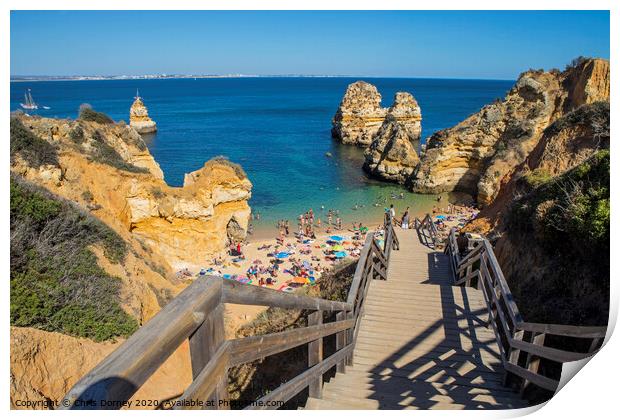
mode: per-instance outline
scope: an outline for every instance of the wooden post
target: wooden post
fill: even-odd
[[[316,339],[318,340],[313,341],[308,344],[308,366],[311,367],[319,363],[323,360],[323,338]],[[322,398],[322,374],[318,373],[309,384],[309,397],[316,398]],[[319,310],[313,312],[308,315],[308,326],[321,325],[323,321],[323,312]]]
[[[354,336],[355,330],[355,325],[354,323],[353,327],[346,331],[346,343],[348,344],[353,343]],[[345,360],[346,367],[347,366],[353,366],[353,353],[351,353]],[[346,313],[347,319],[355,319],[355,311],[351,311]]]
[[[203,323],[189,338],[190,351],[192,371],[192,376],[194,381],[225,340],[224,317],[224,304],[220,303],[208,316]],[[218,383],[217,389],[209,398],[210,404],[204,408],[211,409],[229,409],[229,404],[219,404],[220,400],[228,401],[228,394],[227,390],[228,382],[228,371],[224,370]]]
[[[540,362],[540,357],[528,353],[525,364],[525,368],[530,371],[534,373],[538,373]],[[544,346],[545,337],[545,333],[532,333],[528,341],[532,343],[537,345]],[[523,395],[527,387],[530,382],[524,378],[521,387],[521,395]]]
[[[347,329],[336,334],[336,352],[344,348],[347,344]],[[337,373],[346,373],[345,363],[344,359],[337,364]],[[346,311],[339,311],[336,315],[336,321],[344,321],[346,317]]]
[[[508,352],[509,356],[509,362],[517,366],[520,354],[520,350],[510,347]],[[514,332],[514,340],[522,340],[525,333],[521,330]],[[504,386],[508,386],[510,380],[511,374],[506,371],[504,378]],[[504,332],[509,336],[510,332]]]

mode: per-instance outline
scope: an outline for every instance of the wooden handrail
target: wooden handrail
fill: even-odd
[[[414,220],[414,226],[422,243],[429,247],[434,249],[440,245],[439,234],[435,225],[433,222],[432,218],[429,214],[425,214],[427,215],[421,220],[416,217]],[[428,235],[424,232],[427,231]]]
[[[489,315],[489,323],[493,329],[498,344],[503,365],[507,373],[506,379],[507,383],[516,378],[523,392],[529,383],[544,389],[555,392],[559,384],[558,378],[551,378],[540,370],[540,361],[549,361],[562,364],[592,356],[601,346],[608,327],[595,327],[534,323],[524,322],[489,241],[485,237],[480,245],[461,258],[456,240],[456,229],[452,228],[446,242],[446,253],[451,257],[455,285],[471,286],[482,289]],[[549,346],[545,342],[549,336],[590,340],[589,351],[584,353],[569,351]]]
[[[384,230],[385,246],[383,250],[376,244],[374,232],[369,231],[345,302],[335,301],[288,293],[240,283],[213,276],[200,276],[148,322],[74,385],[64,398],[61,409],[119,409],[120,404],[108,405],[104,401],[127,402],[145,382],[180,345],[184,340],[189,339],[192,363],[193,381],[177,401],[173,408],[210,408],[190,403],[199,400],[219,408],[217,401],[226,398],[228,371],[232,367],[267,357],[304,344],[308,344],[310,365],[303,373],[283,384],[249,408],[278,408],[267,403],[274,400],[287,401],[308,386],[310,396],[320,397],[322,385],[322,374],[336,365],[339,372],[343,372],[346,364],[351,364],[365,299],[371,280],[378,278],[385,280],[391,249],[398,249],[398,241],[391,222],[386,219]],[[229,340],[224,339],[223,306],[227,303],[268,306],[289,309],[309,310],[308,326],[277,333]],[[336,352],[323,360],[322,339],[336,334]],[[336,321],[323,323],[323,312],[336,313]]]

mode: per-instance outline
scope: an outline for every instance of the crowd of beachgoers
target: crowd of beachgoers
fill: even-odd
[[[324,220],[310,209],[296,217],[296,230],[292,228],[290,220],[278,220],[275,225],[276,231],[273,239],[261,240],[252,240],[230,243],[226,251],[215,256],[203,267],[193,273],[190,269],[185,269],[176,274],[185,279],[207,274],[220,276],[246,284],[251,284],[289,292],[297,288],[315,284],[327,272],[343,261],[351,261],[359,257],[367,235],[370,231],[380,243],[383,239],[384,227],[382,223],[370,228],[362,222],[355,221],[345,226],[339,211],[321,209]],[[476,216],[478,211],[471,206],[448,204],[447,207],[434,206],[432,210],[432,218],[441,236],[446,236],[452,227],[460,227]],[[415,229],[415,216],[410,213],[409,207],[399,210],[392,204],[384,210],[391,217],[394,224],[402,229]],[[255,214],[252,219],[259,219],[261,215]]]

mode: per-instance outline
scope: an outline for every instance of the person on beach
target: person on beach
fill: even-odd
[[[289,236],[289,230],[290,228],[289,221],[288,219],[284,221],[284,227],[286,236]]]
[[[401,227],[404,229],[409,229],[409,208],[408,206],[402,216],[401,221]]]

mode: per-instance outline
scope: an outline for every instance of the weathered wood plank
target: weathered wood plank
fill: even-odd
[[[241,338],[230,340],[231,345],[230,350],[230,366],[234,366],[270,356],[287,350],[336,333],[353,327],[355,321],[353,319],[345,320],[299,328],[287,331],[265,335]]]
[[[182,395],[174,408],[177,409],[195,409],[216,408],[190,404],[192,402],[201,401],[206,403],[217,390],[220,383],[225,379],[227,380],[227,368],[229,361],[229,356],[230,342],[223,342],[202,370]],[[220,401],[215,400],[216,404]]]
[[[76,384],[71,389],[64,398],[70,403],[60,409],[73,409],[76,400],[93,400],[97,403],[91,407],[77,407],[84,409],[110,409],[115,407],[100,406],[99,401],[127,401],[188,336],[201,325],[211,309],[217,306],[221,298],[221,278],[204,276],[197,279],[166,306],[155,316],[102,361]]]
[[[322,362],[323,360],[323,339],[321,337],[308,343],[308,367],[310,368]],[[319,373],[314,375],[312,380],[309,383],[309,397],[321,398],[323,385],[322,374]],[[323,315],[322,311],[316,311],[308,315],[308,326],[315,326],[321,329],[323,322]]]
[[[316,310],[335,311],[348,310],[352,309],[352,305],[344,302],[333,301],[283,292],[257,286],[243,284],[231,280],[223,279],[223,302],[230,303],[250,305],[269,306],[290,309],[303,309]]]
[[[200,327],[192,334],[189,337],[190,353],[193,379],[195,380],[199,375],[225,341],[224,314],[224,304],[220,303],[207,317]],[[206,397],[214,403],[204,407],[210,409],[228,408],[228,405],[219,406],[218,401],[228,399],[227,388],[227,374],[225,372],[219,375],[220,379],[213,394]]]
[[[268,402],[275,401],[288,401],[308,386],[317,374],[322,375],[330,369],[341,360],[342,360],[353,351],[353,345],[349,344],[341,350],[335,353],[291,380],[285,383],[257,401],[257,404],[246,407],[246,409],[274,409],[279,407],[269,405]]]

